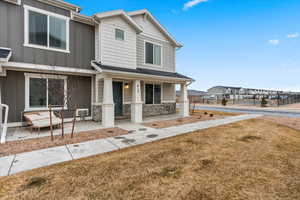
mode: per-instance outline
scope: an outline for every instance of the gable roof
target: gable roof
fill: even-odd
[[[173,36],[166,30],[152,14],[146,9],[141,9],[143,10],[139,10],[126,13],[130,16],[145,15],[147,15],[150,19],[158,28],[164,35],[178,47],[182,47],[183,45],[177,42]]]
[[[120,9],[121,10],[116,10],[105,12],[98,13],[94,15],[97,19],[101,20],[102,19],[118,16],[120,16],[131,25],[132,25],[133,28],[139,33],[143,31],[141,27],[128,15],[125,11]]]

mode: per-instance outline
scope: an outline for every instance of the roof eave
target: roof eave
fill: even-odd
[[[78,6],[61,0],[36,0],[50,5],[51,5],[62,8],[67,10],[71,10],[79,13],[81,11],[81,7]]]

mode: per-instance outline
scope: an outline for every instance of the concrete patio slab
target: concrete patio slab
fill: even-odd
[[[9,173],[9,171],[12,165],[12,163],[15,157],[15,155],[11,155],[13,156],[1,157],[0,158],[0,176],[7,176]]]
[[[100,139],[102,140],[95,140],[81,143],[75,144],[66,145],[74,160],[75,159],[76,159],[90,156],[103,153],[104,153],[119,149],[117,147],[108,141],[104,139]]]
[[[19,172],[28,170],[41,167],[50,165],[66,161],[73,159],[65,146],[58,146],[60,147],[56,147],[45,149],[29,152],[18,154],[17,154],[12,166],[9,174],[13,174]]]

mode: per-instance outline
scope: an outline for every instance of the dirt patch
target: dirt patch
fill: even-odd
[[[248,142],[255,140],[259,140],[262,139],[262,138],[258,136],[248,135],[246,136],[242,136],[244,137],[239,138],[239,141]]]
[[[39,187],[46,183],[46,179],[42,177],[31,177],[23,187],[25,188],[23,189],[30,189],[35,187]]]
[[[101,129],[89,131],[79,132],[74,134],[74,138],[71,138],[70,135],[65,135],[63,139],[61,136],[54,136],[54,141],[51,141],[51,137],[50,136],[39,138],[30,139],[22,140],[7,142],[4,144],[0,144],[0,157],[6,156],[14,154],[36,150],[53,147],[57,146],[61,146],[67,144],[72,144],[98,139],[110,137],[115,137],[123,135],[129,133],[126,130],[118,128],[110,128],[106,129]]]
[[[113,152],[72,161],[24,172],[9,176],[0,178],[0,199],[10,200],[22,199],[127,199],[199,200],[222,200],[226,199],[245,200],[259,199],[268,200],[299,200],[300,192],[300,131],[261,119],[252,119],[229,125],[220,126],[166,139]],[[47,180],[39,187],[24,190],[20,188],[28,183],[28,178],[38,176]],[[236,139],[245,136],[259,136],[264,139],[248,142],[242,142]]]
[[[203,111],[197,110],[189,117],[182,118],[169,120],[158,121],[147,123],[142,124],[149,127],[160,129],[161,128],[165,128],[175,126],[203,121],[217,119],[221,119],[225,117],[226,116],[233,116],[237,114],[226,113],[215,111]]]

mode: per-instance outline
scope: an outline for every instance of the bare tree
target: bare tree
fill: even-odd
[[[62,138],[64,138],[65,132],[64,128],[65,114],[68,113],[73,113],[72,116],[73,117],[72,124],[71,138],[73,138],[74,134],[75,125],[76,119],[76,110],[78,106],[75,102],[76,100],[74,97],[74,95],[78,89],[79,83],[76,77],[70,76],[65,80],[58,77],[57,75],[57,78],[48,79],[48,102],[51,106],[49,107],[54,108],[60,108],[59,110],[59,114],[61,118],[61,134]],[[66,81],[67,83],[64,82]]]

